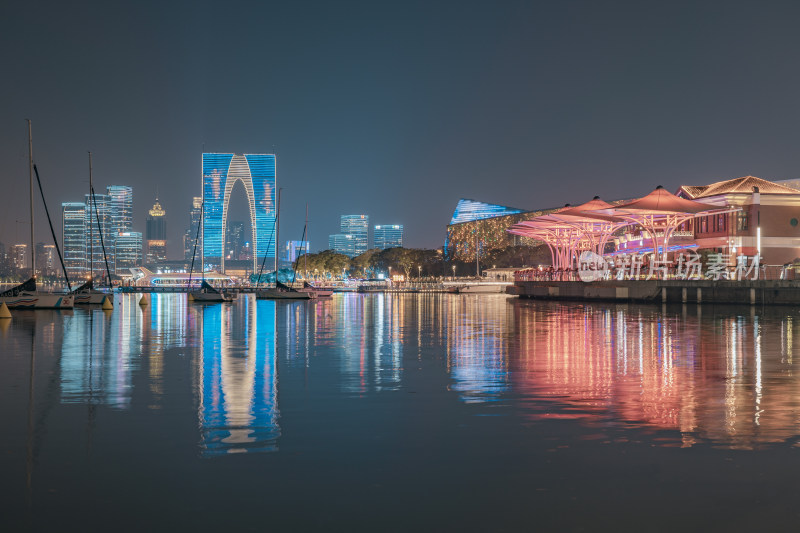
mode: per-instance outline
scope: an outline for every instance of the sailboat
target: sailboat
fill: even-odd
[[[93,234],[94,222],[92,222],[92,216],[91,209],[93,208],[96,216],[99,235],[108,271],[108,265],[105,250],[102,233],[99,222],[99,215],[93,188],[93,181],[91,152],[89,152],[89,160],[90,172],[89,177],[90,211],[89,215],[90,227],[90,234],[89,239],[90,247],[89,270],[89,280],[74,290],[72,293],[75,297],[74,303],[78,305],[99,304],[103,304],[107,294],[94,288],[94,268],[93,257],[94,245]],[[108,272],[109,278],[110,281],[110,272]]]
[[[275,232],[276,236],[275,243],[275,287],[268,287],[261,289],[257,288],[260,281],[261,273],[259,272],[257,285],[255,293],[257,299],[276,299],[307,300],[312,298],[311,294],[307,292],[303,292],[283,283],[278,280],[278,254],[277,250],[278,234],[280,211],[280,194],[281,190],[279,188],[278,195],[278,200],[276,212],[276,219]],[[266,259],[269,248],[268,243],[264,255],[264,262]],[[262,270],[263,268],[263,260],[262,262]]]
[[[74,297],[70,294],[58,294],[41,292],[36,289],[34,223],[33,196],[33,173],[35,168],[33,163],[32,148],[31,120],[28,122],[30,201],[31,233],[31,277],[23,283],[5,291],[0,292],[0,304],[5,303],[9,309],[71,309],[74,305]],[[57,240],[51,225],[51,230],[59,256],[62,261],[62,269],[64,266]],[[44,202],[44,196],[41,188],[41,184],[39,180],[39,188]],[[65,277],[69,286],[69,282],[64,269]],[[47,207],[45,202],[46,212]]]
[[[315,286],[307,281],[303,281],[303,288],[297,289],[301,292],[305,292],[310,294],[312,298],[332,297],[334,290]],[[307,237],[308,221],[308,204],[306,204],[306,214],[304,230],[304,238],[301,242],[307,245],[310,239]],[[304,265],[306,261],[306,257],[308,253],[308,249],[301,248],[301,252],[303,255]],[[304,269],[307,273],[307,267],[304,266]],[[296,273],[296,266],[295,271]]]
[[[225,291],[215,288],[206,281],[204,276],[204,252],[200,252],[203,259],[201,259],[201,265],[202,279],[200,288],[196,290],[191,290],[191,279],[193,272],[194,261],[200,232],[203,225],[204,209],[204,202],[201,206],[201,217],[196,236],[190,273],[188,284],[189,292],[189,300],[201,303],[212,303],[233,301],[234,295]]]

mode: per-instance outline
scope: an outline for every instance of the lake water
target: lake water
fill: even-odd
[[[20,312],[0,326],[0,521],[3,531],[585,531],[797,530],[800,511],[800,311],[793,308],[662,306],[533,302],[497,295],[404,294],[341,294],[316,302],[261,302],[245,295],[233,304],[188,304],[184,295],[153,295],[150,307],[139,308],[137,295],[118,295],[114,312],[92,310]]]

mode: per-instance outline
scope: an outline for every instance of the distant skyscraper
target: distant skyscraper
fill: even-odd
[[[115,265],[114,270],[116,274],[130,274],[128,269],[142,265],[142,251],[143,241],[141,232],[122,232],[117,237],[115,241]]]
[[[202,236],[197,232],[200,225],[200,221],[202,204],[202,197],[193,197],[192,206],[189,212],[189,225],[184,236],[184,256],[185,260],[191,260],[195,251],[195,242],[197,239],[197,252],[196,259],[199,259],[200,251],[202,247]]]
[[[329,236],[329,249],[333,250],[338,253],[346,255],[351,258],[356,256],[355,249],[355,237],[351,234],[335,234]]]
[[[57,270],[56,269],[58,262],[55,246],[50,244],[47,245],[40,242],[35,245],[36,262],[37,276],[51,277],[57,274]]]
[[[149,211],[149,215],[146,224],[146,264],[152,264],[166,260],[166,214],[159,202],[157,198],[155,203]]]
[[[243,249],[245,245],[244,227],[244,223],[239,221],[228,222],[226,229],[226,259],[239,260]]]
[[[11,258],[12,268],[18,273],[24,273],[28,266],[28,245],[24,244],[16,244],[11,246]]]
[[[204,262],[217,267],[224,272],[225,254],[225,242],[230,194],[236,182],[241,181],[244,186],[250,208],[250,219],[253,230],[252,249],[253,268],[254,272],[264,257],[275,258],[276,249],[274,229],[276,217],[275,201],[276,169],[275,155],[269,154],[232,154],[203,153],[203,190],[204,212],[203,222]]]
[[[352,257],[359,255],[367,251],[369,243],[369,219],[368,215],[342,215],[340,218],[340,234],[348,234],[353,236],[353,253]]]
[[[109,199],[109,207],[111,214],[111,234],[108,240],[113,241],[119,233],[131,231],[133,223],[133,193],[131,187],[125,186],[114,185],[107,187],[107,195]]]
[[[64,263],[71,282],[80,279],[85,279],[87,275],[87,251],[88,235],[86,221],[87,213],[86,204],[77,202],[62,203],[62,238]]]
[[[112,214],[109,196],[104,194],[94,194],[95,209],[91,194],[85,194],[87,210],[85,214],[86,226],[87,251],[88,267],[93,278],[103,278],[106,274],[106,260],[107,258],[109,270],[114,266],[112,227]]]
[[[373,231],[374,248],[377,248],[383,250],[390,248],[403,246],[403,225],[375,225]]]
[[[309,253],[310,245],[309,241],[290,240],[286,242],[284,260],[288,263],[292,263],[301,255]]]

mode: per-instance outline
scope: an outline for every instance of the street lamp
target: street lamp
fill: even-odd
[[[452,268],[453,275],[452,277],[454,281],[455,278],[455,274],[456,266],[454,265],[452,265]]]
[[[421,278],[421,265],[418,265],[418,279]]]

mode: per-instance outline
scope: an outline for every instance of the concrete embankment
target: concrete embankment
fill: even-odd
[[[800,280],[782,281],[712,281],[651,280],[647,281],[602,281],[586,283],[578,281],[518,281],[507,288],[507,293],[525,298],[548,300],[625,301],[647,301],[661,303],[710,303],[768,305],[800,305]]]

